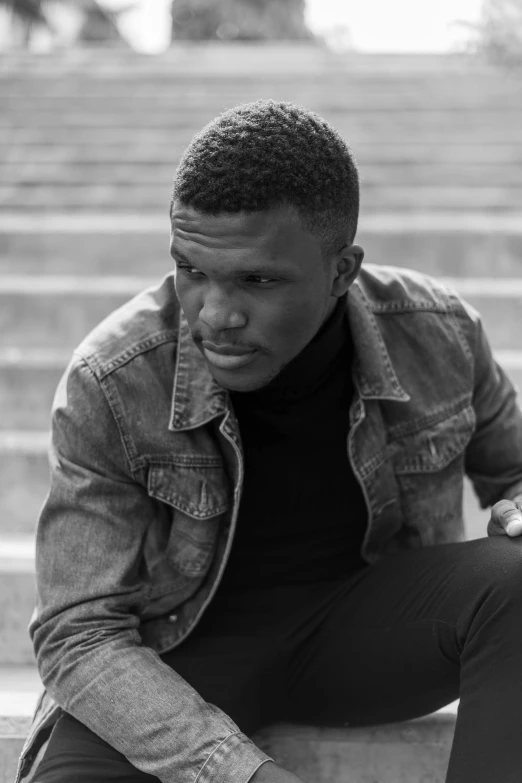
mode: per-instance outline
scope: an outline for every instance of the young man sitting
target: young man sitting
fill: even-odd
[[[522,622],[522,514],[522,417],[512,385],[494,360],[478,314],[452,291],[429,277],[400,268],[363,264],[363,249],[354,243],[359,209],[358,169],[347,145],[331,126],[315,114],[292,104],[262,101],[230,109],[204,128],[187,148],[176,174],[171,207],[173,273],[110,315],[78,347],[57,391],[53,412],[50,491],[39,521],[37,537],[37,607],[29,628],[45,690],[21,763],[18,779],[47,783],[154,783],[299,783],[256,746],[250,737],[261,727],[279,721],[338,726],[362,726],[419,717],[461,698],[447,783],[512,783],[522,776]],[[463,542],[462,498],[464,474],[470,477],[483,507],[493,506],[488,538]]]

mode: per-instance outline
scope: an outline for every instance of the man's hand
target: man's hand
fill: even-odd
[[[305,783],[302,779],[276,765],[274,762],[266,762],[260,767],[258,769],[250,779],[249,783]]]
[[[501,500],[494,505],[491,510],[491,517],[488,526],[487,532],[489,536],[507,535],[511,537],[516,537],[522,535],[522,497],[518,496],[514,501],[506,500]]]

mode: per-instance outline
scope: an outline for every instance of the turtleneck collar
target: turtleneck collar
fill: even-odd
[[[296,357],[290,361],[272,381],[261,389],[249,392],[230,392],[234,404],[242,402],[255,405],[268,405],[272,403],[297,400],[314,392],[337,367],[339,360],[348,363],[350,358],[345,351],[352,349],[348,333],[347,304],[347,293],[340,297],[333,312],[314,337]]]

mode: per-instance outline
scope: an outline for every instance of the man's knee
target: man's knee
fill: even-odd
[[[522,538],[511,538],[506,535],[482,539],[473,542],[474,556],[470,564],[470,574],[477,595],[497,606],[501,605],[505,607],[519,607],[522,611]]]

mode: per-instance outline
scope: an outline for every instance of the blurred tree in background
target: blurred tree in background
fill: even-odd
[[[173,39],[196,40],[265,40],[290,39],[297,40],[312,39],[313,35],[306,26],[304,13],[306,0],[172,0],[172,27]]]
[[[473,50],[484,55],[496,63],[512,66],[522,66],[522,0],[483,0],[481,20],[478,25],[473,26],[475,36],[472,46]]]
[[[57,5],[62,5],[77,12],[79,20],[76,41],[90,43],[110,43],[127,46],[118,29],[118,16],[135,7],[135,2],[132,0],[126,5],[117,9],[112,9],[105,6],[97,0],[61,0]],[[54,27],[49,5],[41,0],[0,0],[0,6],[8,9],[21,30],[20,41],[24,46],[29,46],[32,35],[37,28],[44,28],[52,32]]]
[[[0,0],[0,6],[7,8],[18,23],[22,32],[22,38],[25,44],[28,44],[32,32],[35,27],[41,26],[48,27],[49,23],[43,9],[41,0]]]

